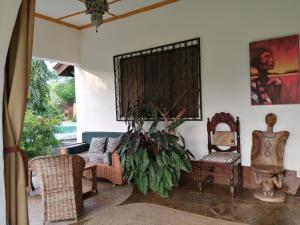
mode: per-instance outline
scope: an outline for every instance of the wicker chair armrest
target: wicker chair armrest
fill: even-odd
[[[114,151],[112,154],[112,163],[113,177],[112,182],[115,184],[122,185],[124,182],[122,172],[121,162],[120,157],[117,151]]]
[[[70,145],[62,147],[59,148],[57,153],[58,155],[69,154],[76,154],[84,152],[89,150],[89,144],[87,143],[77,143],[79,144]]]
[[[121,164],[120,157],[117,151],[114,151],[112,154],[112,167],[114,167],[114,169],[122,171],[121,170]]]
[[[74,178],[74,183],[79,184],[81,184],[82,181],[83,171],[85,167],[86,162],[85,161],[83,158],[77,155],[72,156],[73,158],[73,162]]]

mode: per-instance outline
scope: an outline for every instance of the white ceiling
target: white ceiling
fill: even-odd
[[[36,13],[39,13],[56,19],[67,15],[81,11],[85,9],[84,3],[81,2],[77,0],[36,0]]]
[[[78,0],[36,0],[36,13],[49,17],[52,19],[64,22],[80,27],[85,25],[90,24],[90,15],[87,15],[84,13],[63,19],[59,20],[59,18],[76,13],[82,11],[86,9],[84,3]],[[122,0],[118,1],[112,0],[108,0],[108,2],[115,2],[109,5],[109,12],[117,16],[139,9],[157,3],[162,2],[167,0]],[[114,17],[110,15],[105,13],[104,19]]]

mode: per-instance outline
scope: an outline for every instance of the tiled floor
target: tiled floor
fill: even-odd
[[[177,209],[199,214],[216,218],[238,222],[242,222],[252,225],[300,225],[300,203],[295,202],[294,197],[289,196],[286,203],[267,203],[259,201],[252,196],[254,190],[244,189],[241,192],[236,194],[235,198],[232,200],[227,186],[213,185],[207,187],[202,194],[199,194],[196,183],[188,183],[175,189],[169,199],[161,199],[155,193],[150,193],[146,196],[135,190],[129,199],[124,204],[141,202],[157,204]]]
[[[202,215],[220,219],[246,223],[252,225],[300,225],[300,203],[295,202],[294,197],[289,196],[286,203],[264,203],[252,197],[253,190],[243,189],[242,192],[237,192],[234,199],[232,200],[227,186],[217,185],[212,185],[207,187],[202,194],[200,194],[195,183],[189,183],[185,184],[181,184],[179,188],[175,188],[169,199],[162,199],[152,192],[145,196],[135,189],[130,197],[122,204],[137,203],[143,202],[157,204]],[[96,216],[98,211],[108,205],[117,205],[126,199],[130,195],[131,191],[127,186],[117,187],[112,187],[111,184],[106,182],[103,183],[99,182],[98,187],[99,193],[91,196],[84,203],[85,212],[82,218],[87,218]],[[32,194],[29,198],[29,209],[31,224],[36,225],[42,224],[41,217],[41,199],[39,195]],[[66,222],[50,223],[55,225],[64,224],[68,224],[72,221],[64,221]]]
[[[96,216],[98,212],[106,207],[112,206],[116,206],[122,203],[131,195],[132,191],[132,185],[114,186],[109,182],[102,181],[97,183],[98,193],[93,193],[85,195],[84,200],[84,208],[80,220],[88,218],[91,218]],[[42,212],[43,207],[41,195],[39,189],[38,189],[29,195],[28,200],[30,225],[43,225],[42,218]],[[47,223],[47,225],[67,225],[75,222],[71,220],[62,221]]]

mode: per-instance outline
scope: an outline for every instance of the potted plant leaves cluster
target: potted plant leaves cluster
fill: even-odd
[[[190,157],[194,156],[186,149],[184,137],[175,130],[180,126],[185,120],[181,118],[186,110],[182,110],[175,118],[168,118],[168,111],[162,112],[161,109],[153,105],[132,104],[129,108],[129,112],[126,121],[128,128],[127,133],[123,136],[119,150],[123,174],[124,179],[135,184],[140,191],[145,194],[150,190],[157,193],[162,197],[168,197],[170,192],[174,186],[178,186],[179,179],[182,171],[191,172]],[[152,121],[148,121],[150,117]]]

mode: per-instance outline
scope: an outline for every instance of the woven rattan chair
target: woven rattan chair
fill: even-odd
[[[75,155],[59,155],[61,156],[42,157],[38,157],[31,160],[30,164],[36,172],[40,182],[40,184],[43,202],[43,219],[44,223],[51,221],[57,221],[61,220],[74,219],[77,221],[83,207],[82,186],[82,179],[85,162],[82,157]]]

